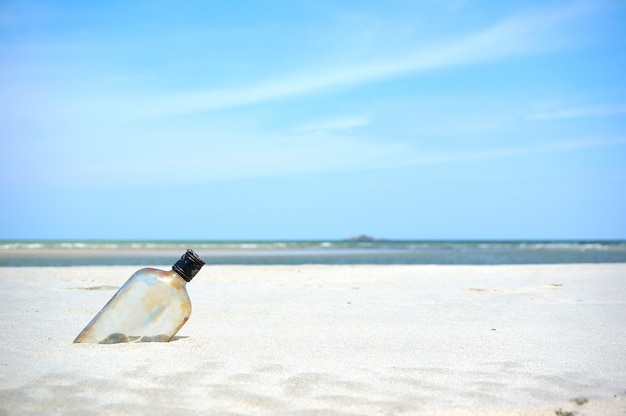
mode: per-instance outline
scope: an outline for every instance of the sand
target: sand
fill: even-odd
[[[192,317],[172,342],[106,345],[72,344],[74,338],[137,267],[0,268],[0,414],[78,414],[302,415],[626,415],[626,264],[591,265],[437,266],[206,266],[187,287],[193,304]]]

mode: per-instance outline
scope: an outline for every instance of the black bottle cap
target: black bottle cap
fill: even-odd
[[[192,280],[193,278],[200,270],[205,263],[192,249],[188,249],[184,255],[176,262],[172,268],[175,272],[188,282]]]

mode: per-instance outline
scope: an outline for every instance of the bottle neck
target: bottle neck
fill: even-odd
[[[205,263],[195,252],[191,250],[187,250],[187,252],[173,265],[172,270],[175,272],[187,282],[191,281],[193,278],[200,270]]]
[[[173,268],[168,273],[172,274],[172,278],[176,279],[178,283],[181,286],[186,286],[186,285],[189,281],[179,273]]]

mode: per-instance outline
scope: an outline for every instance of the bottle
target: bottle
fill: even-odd
[[[135,272],[75,339],[73,343],[94,343],[107,344],[129,342],[169,342],[188,319],[191,313],[191,303],[185,286],[199,271],[205,263],[194,251],[188,250],[174,265],[171,271],[165,271],[153,268],[145,268]]]

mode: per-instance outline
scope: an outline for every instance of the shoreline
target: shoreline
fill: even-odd
[[[264,247],[226,247],[193,249],[209,263],[224,265],[313,265],[317,264],[336,265],[429,265],[433,264],[446,265],[471,265],[592,264],[615,264],[626,263],[626,249],[621,246],[609,249],[553,248],[488,247],[478,246],[468,248],[463,246],[407,248],[373,247]],[[121,249],[97,247],[83,248],[54,248],[48,247],[35,249],[19,248],[5,248],[0,250],[0,267],[42,267],[85,266],[89,265],[100,266],[161,264],[168,263],[178,258],[185,249],[177,248],[129,248]]]
[[[626,264],[506,265],[353,265],[207,266],[187,285],[193,308],[190,320],[170,343],[98,345],[74,344],[70,342],[137,267],[131,266],[0,267],[0,329],[4,335],[0,350],[0,411],[8,414],[93,412],[221,414],[394,414],[429,415],[554,414],[557,409],[585,414],[619,415],[626,411]]]

